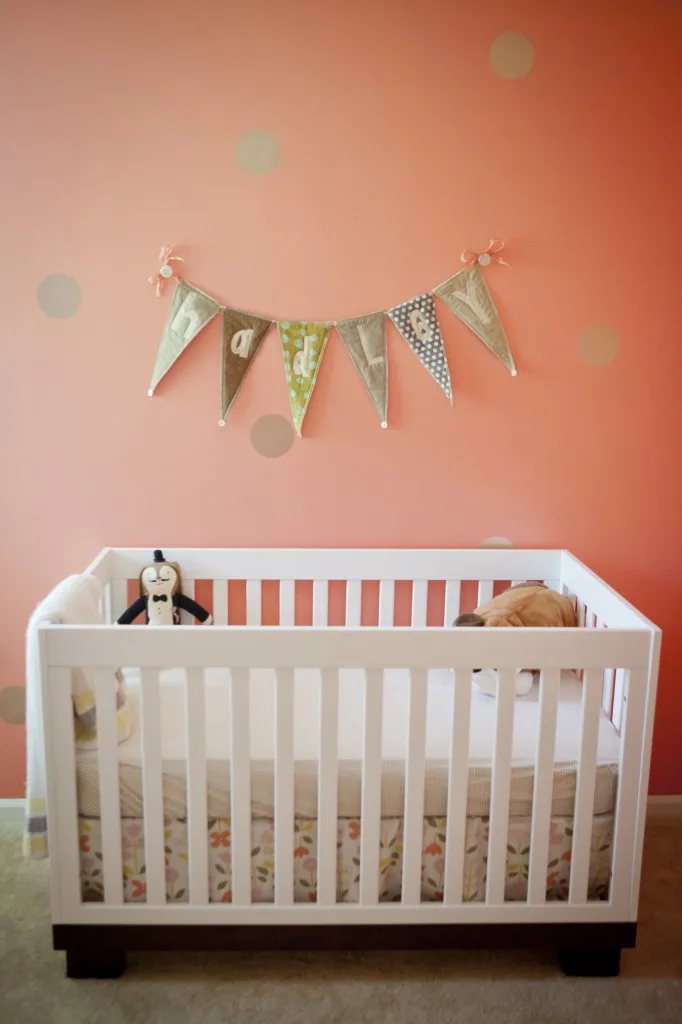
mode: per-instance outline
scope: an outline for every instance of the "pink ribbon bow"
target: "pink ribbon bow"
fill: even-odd
[[[484,266],[488,265],[491,261],[495,261],[502,265],[509,267],[509,264],[498,254],[504,247],[504,242],[496,239],[491,239],[488,248],[480,253],[473,252],[469,250],[463,251],[459,259],[468,266],[476,262]]]
[[[160,298],[162,294],[164,285],[166,281],[172,278],[180,280],[179,276],[175,272],[171,265],[175,261],[179,261],[184,262],[183,258],[172,255],[172,247],[168,246],[162,246],[159,254],[159,258],[161,265],[159,271],[148,279],[150,283],[155,285],[156,289],[156,297]]]

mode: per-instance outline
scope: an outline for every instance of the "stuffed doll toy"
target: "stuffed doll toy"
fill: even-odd
[[[157,549],[153,552],[154,558],[153,564],[147,565],[140,574],[140,596],[117,620],[118,624],[131,624],[144,610],[147,624],[156,625],[171,625],[178,624],[180,620],[180,610],[184,610],[195,617],[199,622],[209,625],[212,621],[210,614],[196,602],[182,593],[182,584],[179,566],[164,559],[162,551]]]
[[[460,627],[575,627],[577,620],[574,606],[570,599],[552,590],[543,584],[526,582],[512,586],[473,612],[461,615],[455,620],[454,625]],[[496,671],[492,669],[475,670],[474,684],[480,691],[492,696],[496,695],[498,680]],[[530,691],[533,681],[533,671],[521,670],[516,673],[515,696],[524,696]]]

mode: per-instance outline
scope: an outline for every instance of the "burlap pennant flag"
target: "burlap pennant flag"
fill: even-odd
[[[213,318],[221,308],[219,303],[186,281],[180,281],[174,294],[159,348],[148,394],[151,396],[160,381],[182,353],[199,333]]]
[[[364,383],[380,419],[382,428],[387,428],[388,384],[388,367],[386,337],[385,316],[383,312],[344,320],[336,323],[336,328]]]
[[[330,325],[326,323],[282,321],[277,324],[281,340],[287,382],[294,425],[298,435],[302,437],[302,425],[313,391],[328,338]]]
[[[273,321],[243,312],[225,308],[223,312],[222,371],[222,413],[220,425],[224,425],[230,408]]]
[[[431,295],[426,293],[399,305],[387,312],[399,331],[425,367],[452,403],[452,390],[448,364],[434,301]]]
[[[470,265],[436,288],[435,292],[456,316],[477,335],[492,352],[510,371],[515,376],[516,370],[512,354],[497,310],[478,262]]]

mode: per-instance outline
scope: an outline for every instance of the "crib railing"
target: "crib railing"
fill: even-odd
[[[53,853],[53,914],[55,922],[149,923],[382,923],[401,922],[630,920],[636,908],[635,877],[639,869],[636,837],[641,826],[642,752],[647,742],[647,692],[656,637],[648,629],[568,630],[465,630],[258,627],[195,629],[50,626],[42,630],[45,725],[48,757],[50,842]],[[140,666],[143,800],[147,889],[146,904],[123,904],[121,857],[121,818],[113,693],[107,676],[96,676],[104,894],[103,904],[83,904],[80,893],[76,767],[72,720],[70,669],[79,666],[115,667]],[[472,665],[499,665],[500,685],[496,706],[486,893],[483,904],[462,901]],[[205,670],[219,665],[230,668],[231,756],[232,903],[209,904],[207,877],[206,749],[204,731]],[[528,900],[524,903],[504,901],[504,884],[509,816],[515,668],[530,664],[541,670],[539,725],[533,803]],[[365,674],[359,903],[336,902],[337,749],[339,669],[360,668]],[[159,670],[178,666],[185,667],[189,884],[188,904],[166,904]],[[293,900],[294,804],[294,669],[321,669],[318,781],[318,893],[316,903],[300,904]],[[426,701],[428,669],[454,667],[454,699],[449,761],[444,903],[420,902],[425,770]],[[274,669],[276,701],[275,774],[275,895],[273,904],[251,904],[251,811],[249,730],[251,673],[257,669]],[[401,902],[388,904],[379,902],[379,846],[381,807],[382,688],[385,670],[398,668],[409,672],[409,726],[405,765],[404,847]],[[545,887],[552,796],[559,668],[583,668],[582,721],[568,902],[547,902]],[[622,668],[627,699],[623,718],[611,883],[608,901],[586,899],[597,760],[598,725],[605,667]]]

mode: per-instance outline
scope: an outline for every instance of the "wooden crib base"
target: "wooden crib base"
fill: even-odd
[[[500,949],[554,947],[558,949],[561,969],[567,976],[608,977],[619,975],[621,949],[634,947],[636,939],[636,922],[619,923],[561,924],[412,925],[394,926],[345,925],[331,926],[115,925],[53,925],[53,948],[66,951],[66,975],[71,978],[110,979],[120,977],[126,969],[126,951],[141,950],[212,951],[429,949]]]

